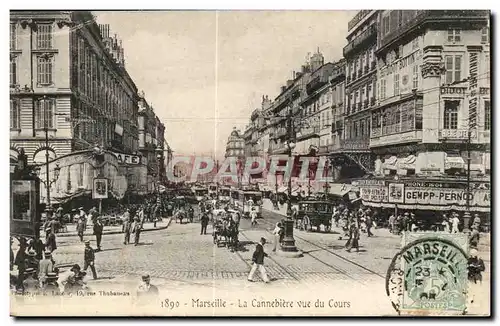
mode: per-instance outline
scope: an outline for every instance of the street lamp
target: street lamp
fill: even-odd
[[[46,186],[47,206],[48,208],[50,205],[50,191],[51,187],[57,180],[59,176],[61,168],[59,167],[59,163],[56,163],[56,165],[54,169],[54,177],[51,181],[49,178],[49,171],[48,164],[46,164],[46,180],[39,179]],[[34,168],[34,170],[38,177],[40,176],[41,167],[39,165]]]

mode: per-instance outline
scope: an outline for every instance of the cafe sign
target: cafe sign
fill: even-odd
[[[471,207],[491,207],[490,198],[490,190],[472,190],[469,194],[466,189],[446,188],[439,189],[433,188],[421,188],[405,187],[404,192],[404,200],[405,204],[433,205],[436,206],[467,206],[467,199],[469,199],[469,203]]]
[[[363,201],[372,202],[388,202],[388,191],[387,186],[383,185],[384,186],[376,186],[360,187],[360,196]]]
[[[120,164],[137,165],[141,163],[141,156],[137,155],[133,155],[127,154],[122,153],[112,152],[113,154],[117,159]]]

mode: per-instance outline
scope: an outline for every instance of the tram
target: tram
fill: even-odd
[[[238,190],[231,193],[232,199],[234,200],[234,204],[238,211],[245,217],[249,217],[251,211],[256,211],[258,219],[262,217],[262,192],[253,190]]]
[[[221,186],[223,187],[219,187],[218,192],[218,200],[221,202],[230,202],[231,198],[231,188],[226,186]]]
[[[199,186],[194,186],[192,189],[195,197],[198,202],[202,201],[208,193],[208,188],[201,186],[197,185]]]

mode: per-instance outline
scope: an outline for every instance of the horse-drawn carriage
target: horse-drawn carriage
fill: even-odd
[[[229,248],[233,251],[237,248],[238,244],[238,235],[239,233],[238,226],[234,220],[223,210],[214,211],[213,216],[213,242],[218,246],[225,246]],[[233,210],[228,210],[228,213],[233,214],[239,213]]]
[[[323,225],[325,232],[330,232],[331,228],[331,220],[333,212],[333,203],[328,201],[320,200],[307,200],[298,202],[298,209],[297,214],[295,220],[295,227],[302,230],[309,231],[314,231],[319,232],[321,229],[321,225]]]

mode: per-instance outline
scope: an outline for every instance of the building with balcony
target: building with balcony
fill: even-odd
[[[77,185],[64,189],[70,189],[69,196],[90,191],[92,187],[91,181],[94,174],[91,162],[74,161],[75,157],[82,158],[82,154],[71,158],[72,152],[92,150],[96,145],[112,153],[103,157],[111,157],[117,153],[133,154],[138,148],[137,113],[137,88],[125,68],[124,51],[118,38],[110,35],[108,25],[98,25],[89,11],[10,11],[10,133],[12,154],[23,148],[30,164],[44,164],[48,153],[51,168],[55,161],[64,158],[59,164],[64,165],[76,175],[71,181]],[[117,197],[122,194],[122,190],[116,190]],[[122,171],[115,171],[117,176],[122,175]],[[87,184],[81,180],[91,180]]]
[[[453,175],[466,173],[468,148],[471,152],[471,169],[473,173],[486,174],[490,169],[490,130],[491,126],[489,11],[453,10],[388,10],[381,11],[378,29],[378,47],[376,53],[378,64],[378,107],[372,109],[370,148],[378,155],[377,174],[422,175]]]
[[[147,173],[143,180],[147,187],[147,192],[153,192],[155,183],[159,181],[164,181],[166,174],[166,164],[168,164],[168,157],[173,155],[171,150],[165,140],[165,126],[160,120],[156,114],[153,106],[148,103],[143,92],[138,95],[138,134],[139,142],[138,151],[142,157],[144,166],[146,166]]]
[[[348,23],[348,34],[347,38],[348,44],[344,47],[343,51],[346,62],[346,77],[343,139],[341,145],[345,160],[337,162],[342,168],[339,175],[354,177],[363,175],[368,172],[372,172],[374,167],[374,158],[369,147],[369,140],[371,116],[370,110],[376,105],[376,91],[377,81],[375,53],[377,42],[377,34],[379,15],[379,10],[362,10]]]

